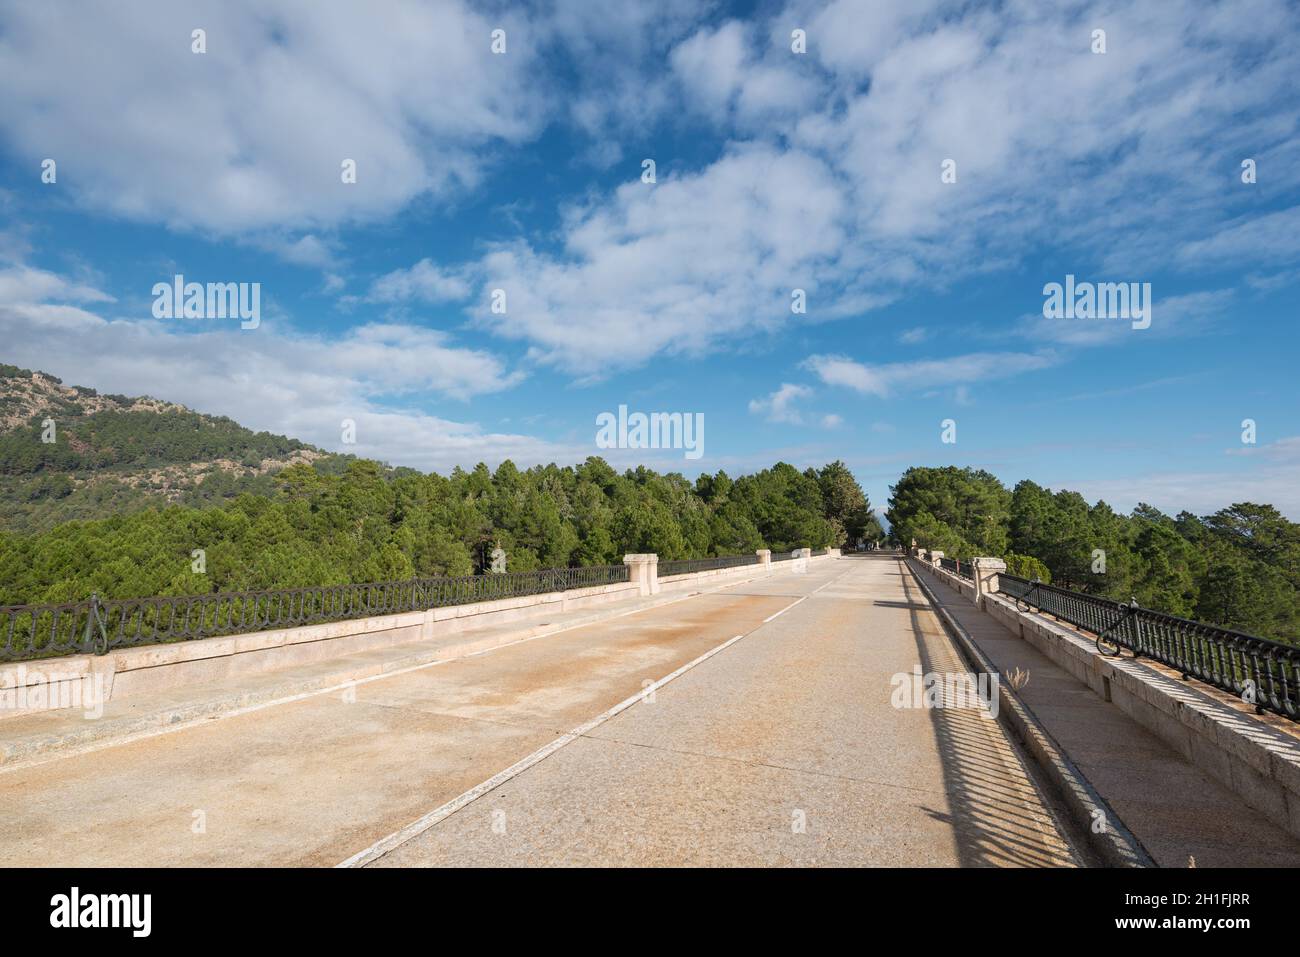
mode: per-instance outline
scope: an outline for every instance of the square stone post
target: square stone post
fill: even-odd
[[[972,576],[975,584],[975,606],[982,608],[984,604],[984,596],[999,591],[998,574],[1006,571],[1006,564],[1004,560],[994,557],[975,557],[972,562],[973,570]]]
[[[761,566],[771,566],[771,549],[757,549],[756,554],[759,560],[758,563]]]
[[[629,566],[629,580],[638,585],[639,594],[644,597],[660,593],[660,587],[657,575],[657,554],[651,553],[644,554],[628,554],[624,556],[624,564]]]
[[[930,564],[936,568],[940,567],[940,561],[944,556],[945,552],[932,550],[928,554]]]

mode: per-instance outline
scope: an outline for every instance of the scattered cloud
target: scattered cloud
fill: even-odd
[[[794,406],[795,402],[812,395],[814,391],[810,387],[794,384],[784,383],[766,398],[750,400],[748,408],[750,412],[756,414],[766,414],[767,420],[771,422],[794,424],[802,424],[802,416]]]
[[[462,272],[442,269],[426,257],[408,269],[400,269],[389,273],[372,282],[368,298],[371,302],[403,302],[413,300],[429,303],[452,302],[466,300],[471,295],[472,285]]]
[[[809,357],[801,366],[817,375],[825,385],[845,387],[862,394],[883,398],[899,392],[920,391],[938,386],[957,386],[1009,377],[1053,367],[1060,359],[1050,351],[1035,353],[977,353],[949,358],[869,365],[842,356],[818,355]]]

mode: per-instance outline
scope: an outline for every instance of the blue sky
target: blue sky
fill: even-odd
[[[1300,519],[1300,424],[1295,384],[1300,253],[1300,45],[1295,6],[1262,0],[1221,3],[841,3],[468,5],[459,3],[130,3],[110,13],[78,4],[0,4],[0,359],[105,391],[152,395],[320,445],[429,470],[501,461],[574,463],[596,453],[596,415],[618,410],[704,413],[704,457],[668,450],[602,452],[612,461],[688,473],[846,460],[878,507],[908,465],[960,464],[1076,490],[1126,510],[1139,502],[1205,513],[1239,500],[1268,501]],[[155,320],[153,285],[180,273],[197,282],[260,282],[263,321],[250,331],[229,320]],[[1070,274],[1082,281],[1151,283],[1151,328],[1116,319],[1044,319],[1043,287]],[[791,290],[806,290],[807,313],[791,313]],[[341,420],[356,421],[356,444],[342,444]],[[496,288],[508,295],[504,316],[488,309]],[[941,442],[942,420],[956,420],[956,444]],[[342,160],[356,160],[357,182],[342,183]],[[1257,422],[1256,444],[1241,442],[1245,418]],[[42,160],[56,160],[56,182],[42,182]],[[505,30],[506,52],[491,52],[493,29]],[[642,182],[644,159],[656,161],[656,183]],[[193,52],[192,30],[205,30],[206,53]]]

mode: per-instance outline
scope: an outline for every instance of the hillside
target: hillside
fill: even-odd
[[[318,463],[333,456],[292,438],[248,430],[227,418],[204,415],[159,399],[97,393],[94,389],[65,385],[54,375],[0,364],[0,527],[22,532],[41,531],[68,520],[98,518],[165,504],[204,505],[234,498],[244,492],[269,494],[275,489],[271,476],[293,463]],[[53,443],[41,440],[51,434],[45,423],[53,423]]]

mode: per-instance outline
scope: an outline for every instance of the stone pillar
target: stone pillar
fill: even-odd
[[[771,566],[771,549],[757,549],[756,554],[758,557],[760,566]]]
[[[930,564],[937,568],[940,567],[940,561],[944,556],[945,552],[932,550],[928,552],[928,556]]]
[[[630,581],[637,584],[640,596],[646,597],[659,593],[660,589],[657,574],[657,554],[651,553],[643,554],[628,554],[624,556],[624,563],[630,567],[629,577]]]
[[[984,603],[984,596],[999,591],[998,574],[1006,571],[1006,563],[1002,559],[994,557],[975,557],[972,562],[973,570],[972,576],[975,584],[975,604],[982,609]]]
[[[828,548],[827,553],[829,557],[837,559],[842,557],[842,552],[841,548]]]

